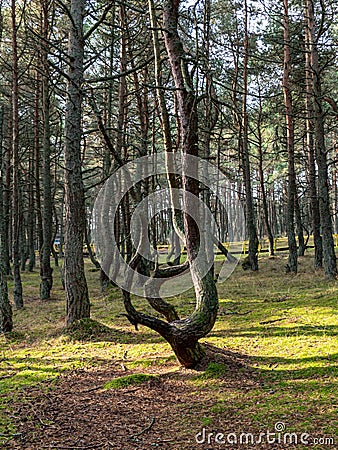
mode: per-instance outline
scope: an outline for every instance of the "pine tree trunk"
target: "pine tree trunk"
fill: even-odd
[[[69,47],[70,65],[68,73],[67,99],[65,123],[65,204],[66,211],[65,234],[65,260],[64,265],[66,300],[66,324],[70,325],[76,320],[90,316],[90,303],[84,269],[83,246],[86,216],[85,208],[84,189],[81,171],[81,147],[82,129],[81,125],[82,107],[82,94],[84,46],[83,35],[83,22],[85,6],[85,0],[71,0],[70,11],[72,21],[69,36]]]
[[[314,140],[313,105],[313,78],[311,58],[311,48],[310,44],[312,39],[311,36],[312,21],[309,22],[310,18],[310,13],[308,0],[305,1],[305,17],[307,21],[306,26],[305,38],[306,48],[305,56],[306,84],[306,97],[305,101],[306,111],[306,137],[308,168],[308,183],[311,207],[312,229],[314,240],[315,253],[314,258],[314,267],[319,268],[323,267],[323,251],[322,238],[320,228],[320,220],[319,203],[317,191],[316,169],[315,158]]]
[[[13,139],[12,145],[13,145],[12,161],[13,167],[13,187],[12,185],[13,198],[12,202],[13,206],[13,265],[14,287],[14,303],[16,308],[19,309],[23,307],[23,298],[20,268],[20,213],[19,190],[19,123],[18,100],[18,59],[17,36],[16,11],[16,1],[12,0],[11,6],[12,20],[12,89]]]
[[[265,227],[269,242],[269,256],[274,256],[274,239],[271,227],[269,216],[269,212],[266,191],[265,186],[263,164],[263,148],[262,125],[262,102],[260,96],[259,101],[259,110],[257,127],[258,147],[258,171],[261,190],[264,219]],[[259,86],[259,94],[261,94],[260,84]]]
[[[0,333],[12,331],[13,326],[12,315],[12,310],[8,295],[8,289],[6,275],[6,271],[4,263],[4,253],[2,244],[3,242],[3,236],[6,231],[4,224],[3,205],[3,162],[4,122],[4,108],[1,104],[0,109]]]
[[[289,255],[287,267],[287,271],[297,273],[298,266],[297,247],[295,235],[294,218],[295,205],[296,187],[295,164],[294,159],[294,123],[292,103],[292,96],[290,84],[291,61],[290,42],[289,19],[288,0],[283,0],[284,8],[284,61],[283,86],[287,131],[288,170],[287,206],[286,219],[286,225],[289,250]]]
[[[331,215],[328,174],[328,168],[324,129],[324,115],[322,103],[321,69],[319,65],[317,42],[318,37],[316,37],[315,22],[313,2],[310,0],[306,0],[306,10],[308,41],[311,60],[312,78],[314,122],[315,150],[316,158],[318,169],[318,188],[319,210],[322,234],[323,256],[324,270],[327,278],[335,278],[337,275],[337,265],[335,251],[334,247],[332,219]]]
[[[303,224],[301,211],[300,206],[298,193],[296,191],[295,200],[295,214],[297,231],[298,241],[298,256],[304,256],[306,247],[305,242],[303,230]]]
[[[27,225],[27,241],[29,262],[28,263],[28,271],[32,273],[36,263],[35,252],[34,240],[35,224],[34,199],[34,155],[32,151],[29,157],[28,190],[28,202]]]
[[[51,174],[50,170],[51,160],[50,133],[50,105],[49,80],[48,47],[45,43],[42,52],[42,68],[43,76],[42,83],[43,137],[43,244],[41,252],[41,257],[40,274],[41,278],[40,291],[40,297],[43,301],[49,299],[53,283],[51,261],[50,262],[52,242],[52,216],[53,212],[51,188]],[[44,40],[47,44],[48,41],[49,24],[48,17],[49,15],[48,2],[42,4],[43,21],[42,24],[42,32]]]
[[[251,270],[256,271],[258,270],[258,245],[259,243],[257,233],[255,213],[251,181],[251,167],[249,153],[248,128],[247,96],[248,82],[248,61],[249,55],[248,20],[248,10],[247,1],[245,0],[244,3],[244,31],[245,35],[244,40],[244,57],[243,82],[242,117],[241,155],[242,159],[242,167],[245,191],[246,215],[247,228],[249,241],[248,258],[248,265]]]
[[[199,197],[199,184],[197,180],[186,175],[187,155],[198,156],[198,138],[197,134],[198,124],[198,118],[196,100],[184,55],[182,45],[177,31],[178,21],[178,10],[179,2],[166,1],[164,5],[163,24],[167,52],[177,92],[178,106],[180,114],[182,141],[182,163],[183,169],[182,180],[184,209],[189,211],[189,194]],[[179,343],[177,348],[176,343],[170,342],[176,355],[184,365],[189,367],[193,366],[201,359],[202,355],[198,338],[204,336],[210,332],[215,322],[218,308],[218,297],[213,275],[213,269],[209,270],[204,277],[200,277],[199,268],[195,267],[194,261],[198,252],[199,234],[198,226],[189,214],[184,213],[184,225],[187,253],[196,296],[196,309],[190,320],[186,330],[186,339]],[[196,339],[191,338],[196,335]],[[178,349],[182,349],[182,354]]]
[[[35,87],[34,110],[34,162],[35,194],[35,206],[37,221],[37,229],[38,247],[40,259],[41,259],[43,242],[43,224],[42,217],[41,200],[40,177],[40,109],[39,111],[40,103],[40,91],[41,87],[40,76],[40,71],[36,71],[36,77],[35,81],[36,85]]]
[[[11,218],[10,196],[11,188],[11,160],[12,138],[11,116],[8,110],[4,106],[4,122],[6,122],[6,126],[4,130],[7,128],[7,132],[3,131],[3,151],[2,155],[3,159],[2,163],[3,169],[3,232],[1,249],[3,253],[3,262],[6,275],[8,276],[12,275],[10,260],[10,249],[9,242]]]

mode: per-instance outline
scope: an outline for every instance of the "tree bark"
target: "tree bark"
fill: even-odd
[[[50,169],[51,161],[50,130],[50,100],[49,77],[48,52],[49,24],[49,2],[41,2],[42,14],[42,33],[44,41],[41,58],[41,64],[43,76],[42,81],[43,139],[43,245],[41,251],[41,258],[40,275],[41,279],[40,290],[40,297],[43,301],[49,299],[53,283],[51,262],[52,242],[52,220],[53,212],[51,186],[51,173]]]
[[[21,309],[23,306],[23,296],[20,269],[20,213],[19,190],[19,113],[18,109],[19,91],[18,80],[19,76],[18,69],[18,57],[17,34],[16,11],[16,1],[12,0],[11,5],[12,33],[12,113],[13,117],[12,121],[13,131],[13,149],[12,154],[13,176],[13,184],[12,188],[13,198],[12,202],[13,206],[13,265],[14,287],[14,304],[17,309]]]
[[[248,258],[247,263],[252,271],[258,271],[258,245],[259,243],[257,234],[255,214],[251,181],[251,167],[249,153],[248,130],[247,94],[248,84],[248,70],[249,48],[248,23],[248,10],[247,1],[245,0],[244,3],[244,31],[245,35],[244,40],[244,49],[243,88],[242,109],[241,144],[240,148],[241,152],[242,166],[243,175],[245,190],[246,216],[247,228],[249,241]]]
[[[312,75],[312,92],[313,100],[315,151],[318,170],[318,194],[320,218],[322,234],[323,256],[324,269],[326,277],[330,279],[337,277],[337,265],[334,247],[332,219],[331,214],[328,175],[327,153],[326,151],[324,125],[324,113],[322,103],[323,99],[322,94],[321,69],[319,65],[318,51],[317,47],[319,36],[316,37],[314,7],[312,0],[306,0],[307,35],[308,49],[310,56]]]
[[[297,232],[298,240],[298,256],[304,256],[306,247],[305,242],[303,230],[303,224],[302,215],[300,207],[299,197],[297,192],[296,191],[295,200],[295,215]]]
[[[29,272],[33,272],[36,263],[35,252],[34,238],[35,230],[35,222],[34,199],[34,151],[31,151],[29,158],[28,181],[28,201],[27,224],[27,241],[29,262],[28,263],[28,268]]]
[[[260,93],[259,100],[258,123],[257,124],[258,150],[258,171],[261,190],[264,219],[265,227],[269,242],[269,256],[274,256],[274,239],[271,226],[270,224],[269,215],[268,203],[267,198],[264,178],[263,161],[263,148],[262,125],[262,108],[261,89],[258,81],[259,95]]]
[[[6,275],[8,276],[12,275],[10,260],[10,235],[11,213],[11,203],[10,199],[11,189],[11,161],[12,139],[12,126],[11,128],[12,118],[8,110],[4,107],[5,116],[4,121],[7,117],[7,133],[3,132],[4,136],[3,143],[3,181],[3,225],[4,229],[2,239],[2,244],[1,249],[3,253],[3,262]]]
[[[84,53],[83,22],[85,6],[85,0],[72,0],[70,6],[70,12],[72,20],[69,36],[69,48],[70,64],[68,72],[67,101],[65,123],[65,204],[66,212],[65,235],[65,260],[64,264],[66,299],[66,324],[70,325],[76,320],[90,316],[90,303],[84,269],[83,250],[83,241],[86,222],[84,191],[81,169],[81,148],[82,128],[81,124],[82,110],[82,86],[84,69],[83,65]]]
[[[4,265],[5,256],[3,246],[3,237],[7,230],[4,225],[3,204],[3,162],[4,122],[4,108],[2,104],[0,107],[0,333],[12,331],[13,328],[12,311],[11,305],[9,300],[5,264]]]
[[[313,102],[313,77],[311,57],[311,49],[310,44],[312,39],[311,36],[312,21],[310,21],[310,0],[306,0],[305,5],[305,17],[306,21],[305,42],[306,46],[305,57],[305,63],[306,95],[305,99],[306,115],[306,140],[307,150],[308,172],[308,183],[311,207],[312,229],[314,240],[315,255],[314,256],[314,268],[323,268],[323,249],[321,232],[320,227],[320,219],[319,204],[317,190],[315,155],[314,143]]]
[[[283,0],[284,10],[284,61],[283,82],[283,86],[285,109],[287,132],[288,171],[287,203],[286,222],[287,235],[288,239],[289,253],[288,263],[286,267],[288,272],[297,273],[298,265],[297,245],[296,242],[294,224],[295,199],[296,193],[296,182],[294,156],[294,122],[292,102],[292,95],[290,83],[291,63],[290,38],[289,21],[289,9],[288,0]]]

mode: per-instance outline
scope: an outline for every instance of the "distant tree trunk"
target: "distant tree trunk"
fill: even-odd
[[[265,186],[263,164],[263,148],[262,125],[262,104],[261,95],[259,97],[259,107],[257,128],[258,146],[258,171],[260,183],[264,216],[265,227],[269,242],[269,256],[274,256],[274,239],[270,223],[269,216],[269,212],[266,191]],[[259,94],[261,94],[260,85],[258,82]]]
[[[84,46],[83,31],[83,21],[85,9],[85,0],[71,0],[70,9],[72,20],[69,35],[69,50],[70,64],[68,72],[67,100],[65,122],[65,206],[66,210],[65,233],[65,260],[64,264],[66,299],[66,324],[70,325],[78,319],[90,317],[90,304],[86,279],[84,270],[83,249],[84,234],[86,223],[84,189],[81,171],[81,148],[82,128],[81,124],[82,108],[82,94]]]
[[[39,109],[40,105],[40,89],[41,85],[40,78],[40,73],[39,71],[36,72],[35,87],[34,110],[34,162],[35,194],[35,207],[37,222],[37,231],[38,245],[39,255],[41,259],[43,241],[43,225],[42,218],[41,201],[40,178],[40,113]]]
[[[34,199],[34,155],[32,150],[29,157],[28,182],[28,204],[27,221],[28,255],[29,259],[28,268],[29,272],[32,272],[35,266],[36,261],[35,254],[34,236],[35,228],[35,222]]]
[[[43,244],[41,252],[40,274],[41,278],[40,291],[40,297],[43,301],[49,299],[53,283],[51,262],[52,232],[52,220],[53,212],[51,186],[51,170],[50,172],[51,160],[50,133],[50,101],[49,78],[48,52],[49,24],[49,2],[41,2],[42,12],[42,33],[44,42],[41,58],[41,65],[43,73],[42,86],[43,134]]]
[[[3,261],[6,275],[9,276],[12,274],[11,268],[10,247],[10,236],[11,214],[11,203],[10,199],[11,195],[11,161],[12,139],[12,125],[11,127],[12,119],[11,114],[7,113],[7,108],[4,108],[5,115],[4,119],[7,123],[7,133],[3,132],[6,139],[3,140],[3,215],[3,222],[4,230],[2,240]]]
[[[338,175],[338,170],[335,168],[333,168],[332,180],[334,196],[334,233],[337,234],[338,234],[338,186],[337,184],[338,180],[337,173]]]
[[[26,265],[28,258],[28,247],[26,231],[27,228],[26,223],[26,218],[24,212],[23,214],[24,208],[24,203],[23,186],[29,181],[23,177],[19,177],[19,184],[20,188],[19,193],[19,205],[20,217],[19,221],[20,223],[20,235],[19,242],[20,254],[20,258],[21,272],[24,272],[26,269]]]
[[[8,295],[8,291],[4,259],[3,236],[7,231],[4,225],[3,204],[3,162],[4,122],[4,108],[2,104],[0,107],[0,333],[12,331],[13,326],[12,315],[12,310]]]
[[[307,24],[308,40],[311,59],[313,98],[315,148],[316,152],[316,158],[318,169],[318,189],[319,207],[322,235],[324,272],[327,278],[335,278],[337,275],[337,265],[334,247],[332,219],[331,217],[327,157],[325,142],[324,125],[324,115],[322,101],[321,70],[319,66],[318,51],[317,47],[319,36],[316,38],[314,8],[312,0],[306,0],[306,8]]]
[[[17,35],[16,12],[16,1],[12,0],[11,5],[12,31],[12,108],[13,120],[12,124],[13,128],[13,151],[12,155],[13,175],[13,187],[12,185],[13,198],[12,202],[13,206],[13,264],[14,286],[14,303],[16,308],[19,309],[23,307],[23,298],[20,268],[20,214],[19,191],[19,122],[18,101],[19,97],[18,88],[18,80],[19,76],[18,71],[18,58]]]
[[[305,242],[303,230],[303,223],[298,193],[296,191],[295,200],[295,214],[297,231],[298,241],[298,256],[304,256],[306,247]]]
[[[284,8],[284,61],[283,86],[287,132],[288,169],[287,207],[286,219],[286,223],[289,251],[289,255],[287,267],[287,271],[297,273],[298,266],[297,247],[295,235],[294,222],[295,201],[296,191],[296,182],[294,156],[294,123],[292,103],[292,96],[290,84],[291,61],[290,42],[289,15],[288,0],[283,0]]]
[[[313,107],[313,77],[311,57],[311,30],[309,27],[310,13],[309,8],[311,8],[309,1],[305,0],[305,7],[306,28],[305,37],[306,48],[305,57],[305,68],[306,72],[305,76],[306,82],[306,97],[305,101],[306,111],[306,137],[308,168],[308,182],[311,207],[312,229],[314,240],[315,253],[314,258],[314,267],[319,268],[323,267],[323,248],[320,227],[320,219],[319,204],[317,192],[316,167],[315,160],[314,138]]]
[[[245,190],[246,214],[246,218],[249,242],[248,259],[247,265],[251,270],[256,271],[258,270],[258,245],[259,243],[257,234],[255,214],[251,180],[251,169],[249,153],[248,128],[247,96],[248,82],[248,69],[249,47],[248,24],[248,10],[247,1],[245,0],[244,3],[244,28],[245,32],[244,43],[243,82],[242,115],[241,155],[243,175]]]

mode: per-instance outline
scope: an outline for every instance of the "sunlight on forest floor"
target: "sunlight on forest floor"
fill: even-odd
[[[236,422],[250,423],[252,429],[272,428],[278,420],[287,423],[288,431],[301,431],[334,436],[338,427],[337,415],[338,399],[338,341],[337,282],[325,280],[322,271],[314,271],[310,252],[306,257],[300,258],[299,273],[295,276],[283,274],[286,255],[280,255],[274,259],[261,257],[259,273],[245,272],[239,266],[228,280],[219,286],[220,307],[218,320],[213,330],[205,341],[217,347],[227,349],[241,356],[254,375],[254,383],[245,385],[239,376],[237,384],[233,366],[211,363],[205,373],[181,370],[166,342],[152,331],[144,328],[137,332],[121,314],[123,310],[120,291],[114,288],[106,295],[101,294],[97,273],[87,260],[87,274],[92,304],[92,319],[68,331],[64,331],[64,296],[59,277],[59,269],[55,268],[55,286],[52,300],[45,302],[39,301],[39,271],[23,274],[25,309],[14,312],[15,330],[0,340],[0,442],[5,443],[16,430],[16,417],[11,414],[11,407],[18,399],[22,402],[29,398],[29,389],[40,383],[51,394],[61,375],[82,369],[98,368],[102,365],[116,364],[122,375],[138,375],[130,379],[143,381],[153,374],[156,378],[170,377],[184,381],[186,388],[198,395],[200,404],[194,411],[194,423],[182,421],[182,427],[191,427],[190,434],[198,427],[218,426],[225,415],[233,417]],[[189,291],[171,300],[183,316],[194,308],[194,293]],[[135,298],[135,305],[149,312],[149,307],[143,299]],[[120,383],[110,383],[113,388]]]

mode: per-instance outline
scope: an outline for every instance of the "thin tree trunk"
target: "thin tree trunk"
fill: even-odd
[[[337,265],[334,247],[332,220],[331,215],[328,176],[328,169],[324,127],[324,115],[322,101],[321,70],[319,66],[317,43],[318,36],[316,39],[314,9],[312,0],[306,0],[306,11],[308,39],[311,60],[312,78],[314,122],[315,150],[318,169],[318,189],[319,207],[322,235],[324,272],[328,279],[337,277]]]
[[[43,72],[42,87],[43,133],[43,244],[41,254],[40,277],[41,277],[40,292],[40,297],[43,301],[49,299],[53,283],[51,262],[50,260],[52,248],[52,219],[53,211],[51,185],[51,172],[50,168],[51,164],[50,129],[50,98],[49,81],[48,48],[47,44],[49,31],[49,2],[42,2],[42,33],[45,43],[42,52],[42,70]]]
[[[0,107],[0,333],[12,331],[13,328],[12,311],[11,305],[9,299],[5,265],[4,262],[5,257],[3,245],[3,236],[7,231],[4,225],[3,204],[3,162],[4,122],[4,113],[5,115],[3,104]]]
[[[34,110],[34,169],[35,187],[35,208],[37,220],[37,227],[38,249],[40,258],[41,258],[43,242],[43,225],[42,218],[41,201],[40,178],[40,114],[39,110],[40,96],[40,74],[37,70],[35,83],[36,83],[35,89]]]
[[[28,254],[29,259],[28,268],[29,272],[33,272],[34,267],[36,262],[35,253],[34,237],[35,227],[35,222],[34,199],[34,152],[32,151],[29,157],[28,183],[28,205],[27,220]]]
[[[296,191],[295,200],[295,214],[297,231],[298,241],[298,256],[304,256],[306,247],[305,242],[303,230],[303,223],[298,193]]]
[[[12,156],[13,172],[13,228],[13,265],[14,287],[14,303],[16,308],[19,309],[23,307],[23,298],[20,268],[20,216],[19,193],[19,123],[18,100],[18,59],[17,36],[16,11],[16,1],[12,0],[11,7],[12,29],[12,89],[13,139],[13,152]]]
[[[290,42],[289,19],[289,15],[288,0],[283,0],[284,8],[284,61],[283,84],[287,133],[288,170],[287,204],[286,219],[286,223],[289,251],[289,255],[287,267],[287,271],[290,272],[297,273],[298,265],[297,245],[295,236],[294,223],[295,200],[296,190],[296,182],[294,156],[294,123],[292,103],[292,96],[290,84],[291,61]]]
[[[2,238],[3,261],[6,275],[8,276],[12,275],[11,267],[10,246],[10,235],[11,213],[10,197],[11,191],[11,163],[12,137],[12,117],[9,113],[6,108],[3,109],[6,113],[5,118],[7,117],[7,119],[6,148],[5,145],[5,141],[3,141],[3,169],[4,173],[3,184],[3,222],[4,230]]]
[[[258,171],[260,183],[264,216],[265,227],[269,242],[269,256],[274,256],[274,239],[270,223],[268,205],[266,191],[265,186],[263,164],[263,148],[262,125],[262,106],[261,95],[259,98],[259,107],[257,128],[258,144]],[[259,94],[261,94],[260,84],[258,82],[259,86]]]
[[[313,78],[311,58],[311,49],[310,45],[311,41],[311,31],[309,27],[310,15],[309,7],[310,8],[309,0],[306,0],[305,5],[306,30],[305,35],[305,41],[306,45],[305,58],[306,96],[305,100],[306,112],[306,137],[308,168],[308,181],[311,206],[312,228],[314,240],[315,253],[314,258],[314,267],[319,268],[323,267],[323,248],[320,227],[320,219],[319,204],[317,190],[316,170],[315,159],[314,139],[313,106]]]
[[[249,153],[248,130],[247,94],[248,84],[248,68],[249,48],[248,25],[248,10],[247,1],[245,0],[244,5],[244,28],[245,32],[244,43],[243,81],[242,116],[242,121],[241,148],[242,166],[245,190],[246,214],[247,227],[249,240],[248,259],[247,264],[251,270],[256,271],[258,270],[258,245],[259,243],[257,233],[256,222],[251,181],[251,169]]]
[[[83,35],[83,21],[85,9],[85,0],[72,0],[70,6],[70,12],[72,20],[69,36],[69,47],[70,65],[68,73],[67,101],[65,123],[65,196],[66,218],[65,226],[66,230],[64,271],[65,277],[66,303],[66,324],[70,325],[78,319],[90,317],[90,303],[84,269],[83,250],[83,242],[86,220],[84,189],[81,171],[81,147],[82,129],[81,125],[82,107],[82,94],[84,46]]]

